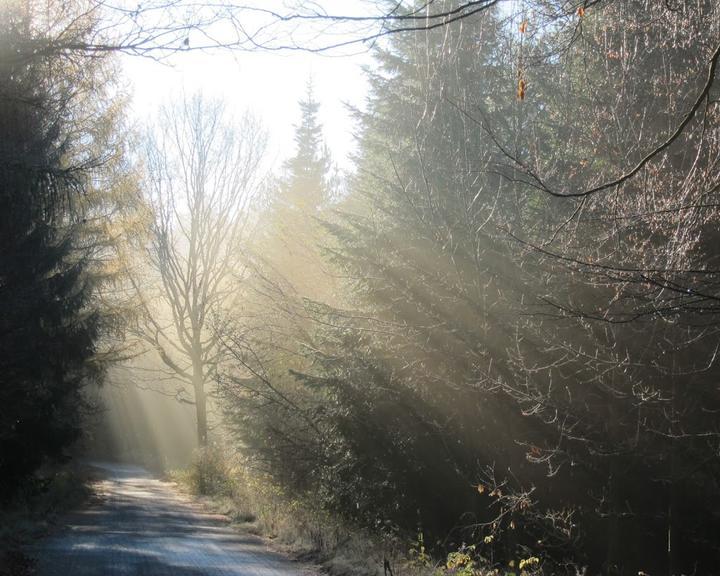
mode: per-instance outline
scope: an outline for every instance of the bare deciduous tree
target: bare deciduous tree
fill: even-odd
[[[161,111],[157,129],[148,137],[145,195],[151,209],[150,240],[146,249],[147,261],[159,280],[157,290],[140,285],[138,280],[133,281],[142,298],[144,313],[140,331],[142,338],[152,346],[179,383],[177,398],[196,404],[198,442],[203,447],[207,442],[207,385],[211,380],[223,353],[209,324],[220,304],[231,304],[233,294],[228,282],[232,274],[241,274],[240,247],[249,230],[251,201],[262,183],[261,165],[266,143],[265,134],[256,120],[247,114],[237,123],[229,122],[222,103],[195,95]]]

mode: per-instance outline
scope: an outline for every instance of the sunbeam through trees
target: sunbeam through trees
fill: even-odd
[[[285,543],[335,574],[408,574],[412,576],[667,575],[714,574],[720,561],[720,331],[715,317],[720,309],[720,1],[461,0],[310,2],[47,2],[12,0],[0,12],[0,363],[0,502],[10,534],[68,466],[91,457],[145,465],[212,501],[246,529]],[[170,83],[157,89],[158,101],[139,111],[131,89],[154,80],[121,67],[132,56]],[[366,90],[340,114],[331,94],[344,80],[330,62],[364,78]],[[271,110],[242,98],[265,84],[282,105]],[[352,133],[354,147],[346,159],[332,143],[331,130]],[[182,67],[188,59],[216,76],[207,86]],[[301,86],[292,74],[307,66]]]

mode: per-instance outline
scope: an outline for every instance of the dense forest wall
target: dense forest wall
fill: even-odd
[[[717,110],[714,73],[717,5],[711,2],[676,8],[638,1],[584,9],[547,27],[541,2],[513,15],[499,9],[449,28],[393,37],[378,48],[368,109],[356,114],[361,133],[357,169],[347,196],[325,209],[324,254],[344,280],[337,288],[347,306],[335,307],[308,300],[291,314],[306,317],[302,330],[284,334],[304,360],[288,373],[273,365],[274,341],[254,341],[263,358],[242,355],[255,374],[228,380],[230,415],[252,458],[264,464],[280,483],[317,498],[354,522],[379,531],[389,524],[409,533],[420,530],[438,551],[478,542],[478,554],[497,563],[541,555],[547,573],[572,572],[577,564],[608,573],[689,572],[715,563],[718,490],[714,305],[714,197],[717,193]]]

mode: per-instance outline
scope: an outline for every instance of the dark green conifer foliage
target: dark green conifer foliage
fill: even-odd
[[[455,551],[462,542],[476,544],[477,558],[502,572],[519,558],[540,557],[544,574],[713,573],[717,567],[719,526],[717,310],[718,268],[717,232],[719,133],[717,102],[711,98],[678,140],[621,187],[580,200],[553,198],[547,190],[570,193],[600,185],[625,172],[674,130],[702,88],[718,36],[717,2],[700,2],[679,7],[637,0],[593,5],[568,19],[568,28],[552,24],[533,36],[540,9],[520,29],[501,11],[464,20],[461,27],[391,37],[377,49],[368,108],[357,116],[362,129],[356,174],[339,208],[343,214],[326,227],[336,242],[330,254],[343,273],[357,309],[303,308],[303,322],[309,327],[303,369],[293,371],[292,404],[273,396],[271,427],[259,428],[250,449],[292,493],[316,492],[325,506],[373,530],[389,523],[408,534],[420,525],[433,552]],[[718,75],[714,71],[709,94],[717,93]],[[519,77],[524,83],[523,99],[516,96]]]
[[[11,56],[32,37],[27,16],[6,4],[0,15],[0,414],[0,498],[10,497],[47,457],[57,457],[78,436],[81,405],[80,389],[90,373],[88,361],[93,354],[98,328],[98,316],[88,308],[90,288],[83,256],[76,249],[78,227],[69,216],[73,200],[83,189],[81,166],[66,166],[67,139],[63,136],[67,121],[69,88],[51,82],[47,70],[62,64],[40,57],[27,61],[13,61]]]

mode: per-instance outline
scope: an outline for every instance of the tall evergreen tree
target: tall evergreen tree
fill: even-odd
[[[598,184],[636,164],[647,149],[647,132],[667,133],[667,109],[688,109],[708,77],[689,70],[705,70],[714,39],[698,50],[692,39],[717,36],[712,2],[684,11],[653,11],[647,1],[614,4],[584,26],[585,42],[567,51],[572,41],[553,32],[526,40],[527,20],[510,34],[522,36],[510,54],[502,49],[508,30],[486,26],[482,32],[466,21],[463,28],[419,40],[395,39],[382,57],[383,70],[372,77],[372,106],[362,118],[365,129],[350,218],[337,231],[342,257],[372,313],[403,327],[393,342],[375,339],[377,363],[390,350],[407,361],[401,371],[392,362],[393,388],[410,387],[433,406],[442,406],[449,423],[437,430],[453,450],[454,469],[479,479],[482,464],[512,471],[501,493],[532,485],[536,506],[510,507],[493,529],[515,527],[493,540],[496,555],[531,551],[550,521],[560,530],[546,556],[560,559],[568,553],[610,573],[634,573],[667,565],[674,572],[691,571],[694,562],[708,567],[716,549],[703,535],[716,532],[718,513],[700,502],[717,500],[715,451],[717,391],[712,360],[701,369],[693,355],[714,359],[717,339],[713,319],[716,251],[704,243],[715,238],[697,210],[716,190],[716,112],[709,112],[654,164],[612,194],[574,203],[536,193],[541,186],[570,192]],[[514,236],[552,252],[559,240],[571,260],[591,262],[585,267],[529,256]],[[462,485],[446,501],[459,515],[464,507],[481,517],[503,501],[461,500]],[[370,401],[369,378],[356,369],[340,383],[326,379],[326,387],[351,386]],[[681,76],[693,89],[679,108],[676,84]],[[644,50],[628,51],[628,21],[637,22],[631,33]],[[516,101],[513,87],[519,75],[531,89]],[[679,280],[707,282],[704,290],[683,289]],[[542,71],[522,68],[523,60],[543,62]],[[399,466],[387,470],[388,482],[403,474]],[[346,354],[359,354],[364,348],[354,345]],[[608,118],[618,119],[618,128],[608,127]],[[572,523],[560,511],[574,511]],[[665,76],[656,74],[662,60]]]
[[[335,279],[328,271],[322,256],[323,246],[327,239],[320,222],[326,216],[330,193],[330,156],[323,143],[322,128],[318,118],[319,106],[309,82],[306,96],[300,103],[301,118],[295,129],[296,152],[284,165],[284,174],[271,193],[269,205],[261,221],[262,230],[254,240],[251,253],[251,275],[239,286],[244,292],[243,305],[227,312],[235,318],[234,327],[222,336],[239,370],[229,370],[221,377],[229,423],[246,448],[246,453],[278,476],[287,474],[288,486],[296,490],[312,488],[314,460],[307,458],[307,452],[321,453],[319,430],[314,421],[313,410],[318,407],[318,398],[291,374],[310,370],[312,359],[306,350],[313,348],[317,328],[313,312],[315,308],[337,300],[339,288]]]
[[[94,159],[85,157],[82,164],[73,162],[73,139],[69,128],[82,71],[58,55],[16,58],[28,44],[43,44],[42,25],[35,21],[32,3],[4,3],[0,12],[0,247],[0,407],[0,497],[9,497],[46,458],[60,456],[64,448],[78,436],[82,403],[80,390],[89,377],[99,374],[91,362],[99,327],[99,318],[90,301],[92,283],[87,273],[87,255],[77,247],[83,220],[73,216],[73,207],[86,185],[85,177]],[[77,25],[89,24],[78,19]]]
[[[315,98],[312,84],[309,80],[304,100],[299,101],[300,121],[296,126],[294,139],[296,146],[294,153],[283,165],[283,175],[269,193],[268,208],[262,219],[261,232],[256,239],[254,251],[258,266],[264,269],[263,275],[274,283],[284,285],[286,293],[296,298],[331,298],[332,286],[324,276],[321,247],[324,242],[324,235],[320,222],[329,206],[331,194],[331,157],[323,141],[323,129],[318,117],[320,103]],[[318,284],[324,284],[328,289],[322,293],[317,291]]]
[[[331,163],[329,154],[323,140],[323,129],[318,117],[320,103],[315,99],[312,81],[308,80],[305,98],[299,102],[301,117],[300,123],[296,125],[294,139],[296,146],[295,154],[285,163],[286,176],[282,185],[283,201],[303,211],[317,211],[328,199],[328,180]]]

